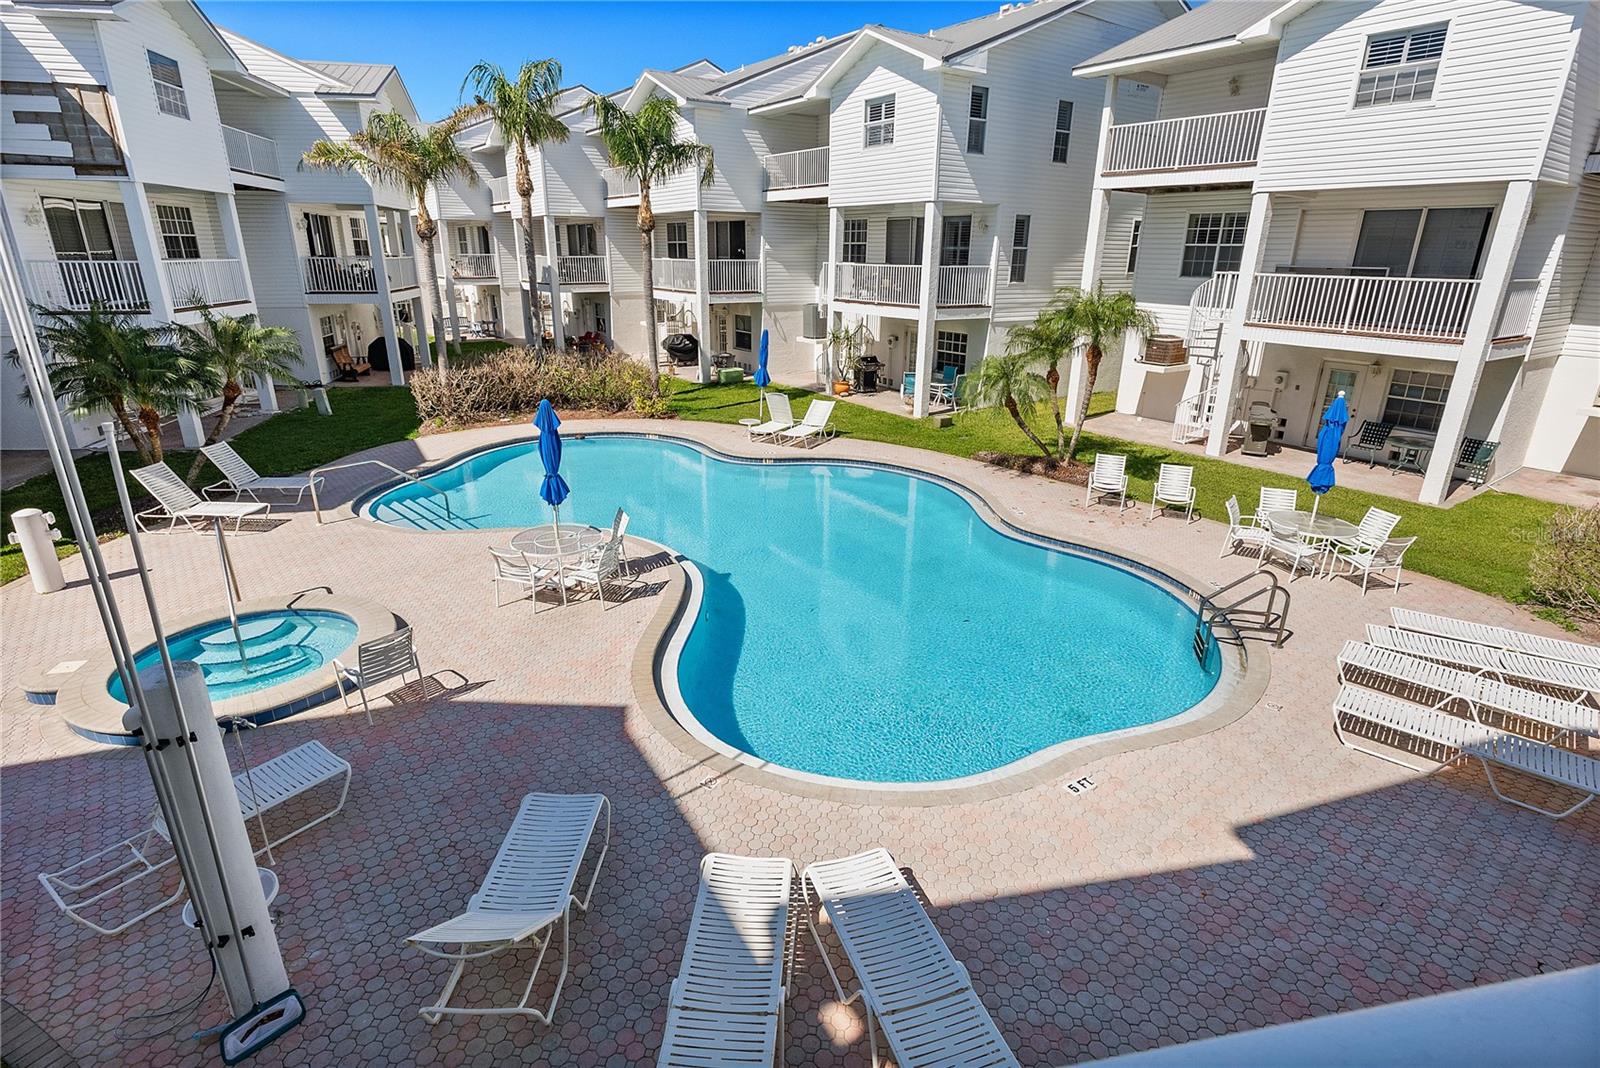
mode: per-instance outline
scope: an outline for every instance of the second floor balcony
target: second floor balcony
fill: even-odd
[[[163,265],[176,309],[187,309],[205,305],[217,306],[249,300],[244,267],[240,259],[196,259],[166,260]]]
[[[276,141],[252,132],[223,124],[222,130],[230,168],[235,172],[256,177],[280,180],[284,177],[278,158]]]
[[[762,161],[767,183],[768,200],[787,200],[826,196],[829,179],[829,146],[813,148],[765,156]]]
[[[373,295],[379,292],[374,258],[369,256],[302,256],[302,268],[305,290],[308,295],[335,294]],[[408,256],[384,257],[382,264],[390,291],[415,287],[419,284],[415,260]]]
[[[835,275],[835,297],[840,300],[918,308],[921,302],[923,267],[919,264],[838,263]],[[935,268],[935,300],[938,307],[982,307],[990,304],[990,268],[986,265],[944,265]]]
[[[496,259],[494,253],[455,253],[450,256],[451,267],[454,277],[461,280],[494,278],[497,274]]]
[[[33,302],[48,310],[84,311],[97,303],[116,312],[144,312],[150,305],[144,279],[137,260],[35,260],[28,263]]]
[[[491,176],[485,181],[490,194],[491,208],[496,211],[509,209],[512,197],[512,191],[509,176]]]
[[[612,167],[601,171],[608,203],[615,205],[637,204],[640,194],[640,189],[638,181],[619,168]]]
[[[607,268],[606,257],[602,255],[561,255],[557,259],[558,277],[561,284],[570,285],[605,284],[607,280]]]
[[[1252,167],[1257,162],[1266,109],[1262,108],[1113,125],[1108,132],[1102,175],[1108,179],[1213,170],[1229,170]]]
[[[1480,283],[1477,279],[1406,277],[1350,273],[1279,272],[1258,273],[1253,280],[1246,322],[1253,325],[1340,334],[1434,342],[1458,343],[1464,339]]]
[[[761,292],[761,268],[759,259],[708,259],[707,264],[707,292],[712,295],[757,294]],[[658,289],[692,293],[697,290],[695,260],[688,258],[657,258],[653,261],[655,285]]]

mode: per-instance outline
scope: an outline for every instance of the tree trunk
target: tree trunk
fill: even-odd
[[[1045,444],[1027,424],[1022,415],[1014,397],[1008,394],[1003,402],[1006,409],[1018,426],[1028,438],[1041,452],[1048,459],[1054,459],[1053,455]]]
[[[544,327],[533,225],[532,200],[532,185],[528,159],[525,145],[519,140],[517,147],[516,164],[517,191],[520,203],[524,258],[529,281],[529,294],[534,335],[529,338],[529,344],[541,358],[544,351]]]
[[[648,185],[641,182],[638,216],[641,248],[643,260],[643,272],[644,290],[647,301],[646,313],[649,369],[654,392],[658,397],[661,392],[659,363],[661,358],[659,331],[656,314],[652,240],[654,217],[651,209]]]
[[[1090,345],[1085,349],[1086,372],[1084,386],[1075,419],[1073,433],[1064,458],[1069,463],[1074,459],[1079,442],[1096,381],[1102,354],[1098,346]]]
[[[448,357],[446,332],[437,275],[437,264],[434,246],[434,232],[423,235],[419,214],[418,238],[422,246],[424,265],[421,282],[425,301],[433,318],[433,329],[437,364],[442,375],[448,370]],[[430,230],[437,229],[430,226]]]
[[[213,427],[203,443],[211,446],[219,441],[230,423],[243,390],[237,381],[230,379],[223,385],[222,396],[222,404]],[[185,482],[192,486],[200,472],[205,461],[204,453],[197,452],[185,477]]]
[[[141,428],[119,400],[113,407],[113,412],[140,458],[142,464],[147,465],[154,462]],[[115,447],[114,441],[108,445],[113,451]]]
[[[1060,377],[1059,360],[1052,360],[1047,370],[1046,378],[1050,391],[1052,415],[1056,430],[1056,454],[1061,457],[1066,457],[1064,418],[1061,399],[1059,393]]]
[[[164,453],[160,430],[160,413],[154,409],[147,407],[141,407],[138,414],[145,433],[149,446],[147,457],[150,463],[158,463],[164,461]]]

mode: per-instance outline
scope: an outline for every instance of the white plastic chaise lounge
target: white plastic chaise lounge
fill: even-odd
[[[800,423],[778,432],[777,439],[785,444],[803,444],[810,447],[833,436],[835,431],[830,421],[836,402],[831,399],[815,399],[810,402]]]
[[[1508,628],[1436,615],[1414,610],[1395,607],[1390,611],[1395,625],[1401,629],[1490,647],[1600,669],[1600,647],[1574,641],[1545,637]]]
[[[789,397],[784,393],[769,392],[764,394],[768,409],[768,417],[767,421],[749,427],[749,437],[753,440],[772,438],[783,431],[794,427],[795,423]]]
[[[241,815],[261,828],[262,844],[254,850],[259,856],[339,813],[347,800],[352,772],[351,765],[314,740],[235,775],[233,780]],[[181,879],[171,895],[135,915],[106,926],[101,913],[112,908],[114,894],[171,865],[176,857],[170,852],[170,833],[159,811],[146,830],[58,871],[38,874],[48,895],[67,916],[101,934],[117,934],[177,901],[185,893]],[[265,813],[313,789],[341,777],[343,782],[338,801],[330,810],[276,838],[267,837],[263,820]]]
[[[244,519],[269,515],[270,505],[266,503],[220,502],[202,500],[164,461],[146,467],[134,469],[129,472],[158,502],[159,507],[136,514],[135,521],[141,530],[149,530],[151,520],[166,520],[174,527],[181,521],[193,530],[204,531],[212,521],[223,525],[231,520],[235,534],[239,533]]]
[[[811,864],[804,873],[808,926],[843,1004],[861,999],[867,1011],[867,1027],[874,1068],[879,1064],[876,1029],[881,1029],[898,1068],[1017,1068],[1017,1060],[973,988],[966,969],[957,961],[889,853],[880,848],[850,857]],[[812,894],[826,913],[855,973],[858,989],[847,997],[809,913]]]
[[[1487,646],[1369,623],[1366,628],[1366,641],[1371,644],[1525,685],[1535,685],[1578,694],[1591,694],[1600,699],[1600,670],[1522,653],[1510,652]]]
[[[682,965],[669,993],[667,1025],[657,1068],[704,1068],[708,1065],[771,1068],[782,1047],[786,993],[792,961],[787,931],[794,865],[786,858],[752,858],[712,852],[700,865],[700,882]]]
[[[236,496],[247,495],[253,500],[259,501],[259,492],[294,493],[297,506],[314,481],[320,485],[323,480],[306,475],[294,476],[261,476],[245,461],[227,441],[201,447],[201,451],[224,476],[220,481],[202,488],[202,493],[208,496],[220,492],[230,493]]]
[[[1154,518],[1158,511],[1164,511],[1168,507],[1184,508],[1186,521],[1192,521],[1196,492],[1193,486],[1193,467],[1162,462],[1159,469],[1158,478],[1153,490],[1150,518]]]
[[[1085,507],[1094,497],[1119,496],[1119,513],[1126,507],[1128,479],[1126,472],[1126,456],[1121,454],[1099,453],[1095,458],[1085,495]]]
[[[611,807],[606,795],[525,794],[510,828],[480,888],[460,915],[405,939],[407,944],[429,955],[456,962],[437,1002],[419,1011],[424,1020],[436,1024],[446,1015],[527,1016],[550,1025],[568,972],[571,910],[587,911],[610,842]],[[539,950],[522,996],[515,1006],[465,1007],[448,1004],[468,963],[512,950],[534,947]],[[548,1006],[542,1010],[528,1004],[559,923],[561,967]],[[604,835],[587,885],[581,897],[574,890],[602,814],[605,819]]]

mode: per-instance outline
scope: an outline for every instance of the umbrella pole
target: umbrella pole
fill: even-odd
[[[1315,522],[1322,494],[1314,494],[1313,508],[1311,512],[1311,523]]]

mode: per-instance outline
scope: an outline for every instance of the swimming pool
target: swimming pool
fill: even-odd
[[[572,489],[561,518],[606,527],[619,504],[631,514],[630,533],[672,547],[693,562],[700,576],[700,603],[676,662],[675,687],[693,720],[728,748],[784,768],[825,777],[877,783],[935,783],[989,772],[1069,740],[1147,725],[1181,714],[1204,699],[1218,682],[1221,657],[1211,640],[1202,665],[1193,653],[1194,610],[1156,582],[1112,563],[999,531],[953,487],[896,468],[836,462],[761,463],[722,458],[678,442],[635,436],[566,437],[562,470]],[[420,529],[517,528],[548,521],[550,511],[536,497],[541,470],[534,445],[520,442],[475,454],[427,478],[451,500],[448,516],[430,487],[412,483],[383,493],[364,506],[380,522]]]

